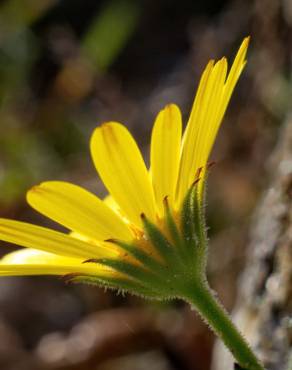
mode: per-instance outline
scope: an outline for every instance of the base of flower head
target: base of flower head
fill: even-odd
[[[207,251],[203,199],[201,195],[201,185],[198,172],[197,177],[188,192],[178,212],[179,217],[175,218],[166,196],[164,200],[164,213],[163,228],[159,227],[153,223],[142,213],[141,217],[143,228],[143,241],[149,248],[141,248],[141,241],[137,240],[131,243],[127,243],[121,240],[109,239],[105,241],[114,244],[122,251],[120,259],[104,258],[87,260],[83,263],[97,263],[107,268],[113,273],[108,276],[87,276],[75,274],[64,278],[68,281],[88,283],[128,292],[153,299],[169,299],[183,297],[187,288],[193,286],[194,281],[201,281],[205,279],[206,255]]]

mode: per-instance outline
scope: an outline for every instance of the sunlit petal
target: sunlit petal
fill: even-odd
[[[72,273],[76,273],[94,275],[109,275],[109,270],[98,264],[89,264],[83,263],[83,259],[62,256],[29,248],[19,250],[8,254],[0,260],[0,275],[5,276],[14,275],[62,275]]]
[[[95,245],[56,231],[28,223],[5,219],[0,219],[0,239],[4,241],[25,247],[37,249],[60,255],[78,258],[95,258],[107,256],[112,256],[116,252],[101,245]]]
[[[127,226],[118,215],[101,200],[93,194],[78,186],[66,182],[56,181],[49,181],[33,187],[27,194],[27,200],[29,204],[39,212],[59,223],[69,229],[86,236],[90,239],[97,240],[103,240],[114,237],[127,240],[131,240],[131,234]]]
[[[158,115],[153,128],[151,142],[151,168],[152,182],[159,214],[160,216],[163,215],[163,200],[165,196],[168,196],[169,203],[172,204],[174,200],[178,173],[180,156],[181,135],[182,127],[182,122],[180,110],[176,105],[172,104],[165,107]]]
[[[147,170],[140,152],[135,141],[127,129],[119,123],[109,122],[97,128],[94,132],[91,139],[91,151],[94,163],[99,174],[105,185],[114,199],[118,204],[124,214],[128,217],[130,221],[138,225],[141,224],[140,217],[141,213],[145,213],[151,219],[155,220],[155,207],[154,196]]]
[[[209,62],[202,76],[193,106],[183,139],[182,155],[180,164],[179,179],[177,190],[177,203],[179,206],[183,198],[194,179],[195,174],[198,168],[206,165],[211,150],[217,133],[235,85],[244,67],[246,52],[248,45],[248,37],[243,42],[238,52],[230,71],[227,77],[227,62],[224,57],[214,65],[213,61]]]

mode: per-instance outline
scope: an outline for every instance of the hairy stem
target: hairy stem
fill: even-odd
[[[233,323],[226,311],[214,296],[211,290],[204,281],[198,284],[194,284],[191,291],[189,291],[184,295],[184,299],[194,307],[205,321],[209,324],[211,328],[221,339],[233,355],[240,368],[244,370],[264,370],[263,366],[256,356],[242,335]]]

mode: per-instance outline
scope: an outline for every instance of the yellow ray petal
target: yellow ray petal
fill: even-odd
[[[123,221],[126,225],[128,225],[131,230],[131,223],[129,220],[122,211],[117,203],[111,195],[107,195],[103,200],[104,203],[109,207],[116,213],[118,214],[118,215]]]
[[[228,77],[225,86],[225,96],[224,98],[227,103],[225,104],[228,104],[230,98],[234,88],[237,82],[246,63],[246,55],[250,39],[250,37],[246,37],[243,41],[234,60],[233,64],[228,75]]]
[[[188,123],[183,136],[181,157],[178,180],[176,192],[176,206],[179,207],[184,197],[189,186],[188,182],[189,180],[191,163],[194,157],[194,151],[197,144],[198,135],[197,134],[199,127],[194,118],[200,115],[200,110],[202,106],[204,99],[205,92],[207,88],[208,82],[211,72],[213,68],[214,61],[212,59],[207,65],[201,77],[199,85],[194,102],[193,106]],[[193,141],[191,144],[188,142]],[[192,122],[194,124],[189,124]]]
[[[27,200],[30,205],[39,212],[59,223],[69,229],[86,236],[90,239],[97,240],[103,240],[111,238],[115,238],[127,240],[131,240],[131,232],[119,216],[101,200],[91,193],[80,187],[67,182],[55,181],[41,183],[39,186],[34,186],[27,194]]]
[[[245,38],[237,54],[228,76],[226,80],[227,68],[227,63],[224,57],[213,66],[213,60],[209,62],[202,76],[184,136],[179,174],[179,181],[176,196],[176,203],[179,205],[194,179],[195,174],[198,168],[206,165],[211,150],[221,122],[236,83],[245,65],[245,58],[248,45],[248,38]]]
[[[103,200],[104,203],[114,211],[119,214],[120,212],[119,206],[118,205],[115,201],[113,197],[111,195],[107,195]]]
[[[151,144],[151,168],[152,182],[159,214],[161,217],[163,214],[163,200],[165,196],[167,196],[171,205],[173,204],[178,173],[179,166],[182,122],[180,110],[176,105],[170,104],[161,111],[156,118],[152,133]]]
[[[110,272],[102,266],[97,264],[87,264],[82,262],[85,260],[75,258],[62,256],[29,248],[25,248],[5,255],[0,261],[0,275],[4,276],[15,275],[13,276],[22,275],[62,275],[70,273],[77,273],[93,275],[108,275]]]
[[[229,73],[228,74],[227,79],[224,84],[222,93],[221,95],[220,104],[218,104],[217,114],[215,120],[217,124],[214,130],[211,130],[209,140],[213,145],[215,139],[219,128],[225,113],[233,91],[240,76],[246,64],[246,59],[245,61],[248,46],[249,44],[250,37],[246,37],[243,41],[240,47],[232,65]]]
[[[140,214],[145,213],[150,219],[155,220],[155,207],[154,196],[149,177],[145,164],[135,141],[129,132],[123,125],[113,122],[109,122],[98,127],[94,132],[91,139],[91,151],[94,163],[99,174],[105,185],[123,212],[129,219],[129,220],[137,225],[141,225]]]
[[[25,247],[32,248],[60,255],[78,258],[83,258],[85,259],[116,255],[116,252],[102,245],[100,246],[94,245],[62,233],[38,226],[23,222],[5,219],[0,219],[0,240],[19,245]]]

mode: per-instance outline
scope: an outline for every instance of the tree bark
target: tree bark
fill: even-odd
[[[292,344],[292,114],[290,114],[283,126],[273,155],[271,159],[269,168],[270,174],[270,180],[255,212],[251,226],[250,244],[248,248],[246,267],[241,276],[238,296],[233,315],[234,320],[265,365],[268,370],[284,370],[288,369],[289,356],[291,362]],[[217,370],[229,370],[234,369],[234,360],[218,341],[215,346],[212,369]]]

